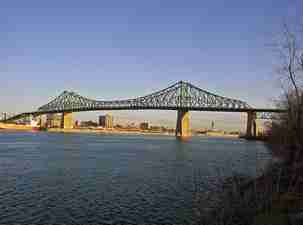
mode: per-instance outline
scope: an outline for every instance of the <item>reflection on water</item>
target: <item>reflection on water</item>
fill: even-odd
[[[214,187],[218,176],[229,176],[234,172],[252,175],[256,173],[256,161],[260,167],[270,158],[265,146],[260,142],[256,142],[234,139],[207,138],[197,137],[182,143],[173,137],[163,136],[150,136],[75,134],[25,133],[6,133],[2,131],[0,135],[0,224],[148,224],[193,224],[194,220],[192,208],[194,189],[194,180],[198,174],[201,184],[200,191],[206,191]]]

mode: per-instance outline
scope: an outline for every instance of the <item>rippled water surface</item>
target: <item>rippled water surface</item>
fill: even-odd
[[[194,214],[192,209],[195,184],[198,178],[204,192],[210,189],[215,182],[216,178],[230,175],[234,172],[254,175],[256,171],[256,160],[261,158],[263,163],[270,157],[263,143],[234,139],[195,137],[186,142],[180,142],[173,137],[163,136],[148,136],[77,134],[28,133],[2,132],[0,134],[0,225],[22,224],[26,225],[33,224],[139,224],[193,224]]]

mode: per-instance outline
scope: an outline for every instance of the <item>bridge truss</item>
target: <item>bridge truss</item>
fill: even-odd
[[[277,114],[277,112],[260,112],[256,114],[256,119],[263,120],[280,120],[282,119],[280,115]]]
[[[60,112],[91,111],[98,110],[137,109],[152,109],[177,110],[181,109],[194,110],[204,110],[208,109],[221,110],[247,109],[251,108],[248,104],[242,101],[213,94],[186,82],[181,81],[167,88],[145,96],[132,99],[111,101],[99,101],[90,99],[79,95],[74,92],[65,91],[51,102],[39,108],[37,112]]]
[[[211,111],[234,112],[272,112],[270,113],[283,111],[282,110],[272,109],[255,109],[248,105],[246,102],[239,100],[217,95],[197,87],[187,82],[179,81],[169,87],[145,96],[131,99],[110,101],[94,100],[80,95],[74,92],[65,91],[48,103],[38,108],[38,111],[21,113],[5,119],[5,121],[11,121],[20,119],[24,117],[41,115],[51,113],[76,112],[86,111],[107,110],[143,110],[147,109],[162,110],[173,110],[196,111]],[[265,118],[264,114],[262,114],[261,118]]]

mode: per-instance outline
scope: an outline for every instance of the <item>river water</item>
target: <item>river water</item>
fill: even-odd
[[[218,179],[236,173],[240,173],[254,176],[258,168],[262,168],[271,157],[263,142],[248,141],[237,139],[194,137],[186,142],[181,142],[170,136],[113,135],[87,134],[65,134],[40,132],[36,133],[26,132],[8,132],[0,131],[0,225],[25,224],[23,225],[36,224],[77,224],[81,225],[90,224],[95,225],[100,224],[183,224],[193,224],[195,220],[193,209],[193,200],[196,188],[195,184],[199,183],[200,191],[207,191],[213,188]]]

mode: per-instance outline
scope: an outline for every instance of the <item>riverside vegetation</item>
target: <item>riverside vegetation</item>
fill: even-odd
[[[230,178],[224,179],[213,193],[200,193],[197,191],[195,198],[196,206],[195,211],[200,220],[197,224],[206,225],[303,225],[303,47],[303,39],[302,26],[293,26],[284,23],[282,32],[274,46],[279,54],[279,63],[278,74],[281,75],[281,81],[283,93],[277,104],[281,107],[287,110],[287,113],[277,117],[269,126],[269,135],[266,141],[272,152],[273,158],[278,158],[278,162],[273,162],[259,177],[255,178],[244,177],[236,174]]]

